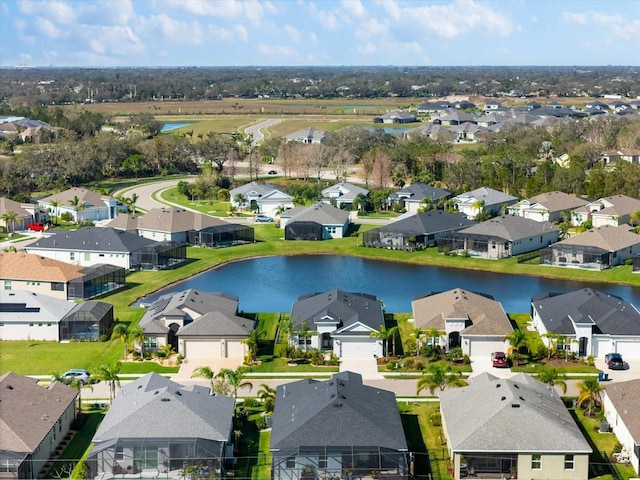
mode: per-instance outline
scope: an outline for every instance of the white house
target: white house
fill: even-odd
[[[278,189],[274,185],[262,184],[254,181],[231,190],[230,193],[231,205],[236,208],[243,209],[250,209],[258,213],[262,213],[270,216],[274,216],[280,211],[293,208],[293,197]]]
[[[70,215],[75,222],[85,221],[98,221],[112,219],[119,213],[128,211],[128,206],[117,199],[106,195],[101,195],[92,191],[82,188],[74,187],[64,191],[38,200],[38,204],[41,209],[48,211],[51,216],[58,217],[66,213]]]
[[[603,406],[606,419],[610,427],[623,447],[620,453],[623,459],[626,457],[636,473],[640,474],[640,418],[638,414],[640,410],[640,378],[628,381],[614,383],[606,386],[603,396]]]

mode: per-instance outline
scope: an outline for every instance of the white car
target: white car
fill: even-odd
[[[259,214],[254,217],[254,222],[259,223],[267,223],[274,222],[274,220],[273,218],[263,214]]]
[[[64,382],[68,384],[77,379],[81,382],[82,385],[89,383],[90,374],[87,370],[79,369],[71,369],[64,373],[62,377]]]

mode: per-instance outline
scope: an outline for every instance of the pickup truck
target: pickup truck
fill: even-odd
[[[27,229],[31,231],[45,231],[46,227],[45,226],[42,222],[36,222],[28,224]]]

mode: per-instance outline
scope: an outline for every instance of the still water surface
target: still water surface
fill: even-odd
[[[168,287],[144,299],[145,303],[154,300],[163,294],[191,288],[212,292],[225,292],[239,295],[240,309],[247,312],[288,312],[298,296],[309,293],[326,291],[337,288],[347,291],[373,294],[383,301],[388,312],[411,312],[411,302],[416,296],[429,292],[438,292],[458,288],[490,295],[501,302],[506,312],[519,313],[529,313],[532,296],[547,292],[562,293],[588,287],[618,296],[640,308],[640,275],[639,286],[627,286],[587,283],[532,277],[500,274],[339,256],[319,255],[315,256],[271,257],[250,259],[224,265]]]

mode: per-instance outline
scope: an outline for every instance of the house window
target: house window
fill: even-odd
[[[287,469],[291,469],[295,468],[295,458],[293,457],[288,457],[285,462],[285,466]]]
[[[318,463],[318,467],[321,469],[326,469],[327,467],[327,455],[325,454],[323,454],[319,456]],[[566,464],[566,459],[565,462]]]
[[[85,252],[84,255],[84,261],[90,261],[91,259],[91,253],[89,252]]]
[[[573,470],[574,468],[574,455],[565,455],[564,460],[564,466],[565,470]]]
[[[531,468],[535,470],[537,470],[541,469],[541,455],[539,454],[533,454],[532,457],[531,464]]]
[[[153,337],[145,337],[143,343],[144,348],[153,348],[153,349],[157,348],[157,338]]]
[[[311,345],[311,338],[309,337],[299,337],[298,342],[299,345]]]
[[[70,252],[70,261],[75,261],[75,254],[74,252]]]
[[[117,460],[123,460],[124,458],[124,450],[123,446],[116,446],[114,459]]]
[[[64,291],[64,283],[60,282],[52,282],[51,285],[51,290],[54,291]]]
[[[11,290],[12,288],[11,281],[9,280],[5,280],[4,283],[4,290]]]

